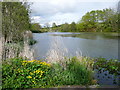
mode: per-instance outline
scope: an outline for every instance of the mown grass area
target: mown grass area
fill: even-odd
[[[89,85],[93,84],[92,81],[93,79],[92,74],[93,74],[92,70],[87,68],[84,64],[79,62],[79,60],[74,57],[74,58],[69,59],[64,61],[64,62],[51,63],[51,64],[38,60],[34,60],[30,61],[24,60],[21,58],[15,58],[8,61],[3,61],[2,72],[2,87],[3,89],[8,88],[42,88],[57,87],[65,85]]]

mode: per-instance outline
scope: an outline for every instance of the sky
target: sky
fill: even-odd
[[[101,10],[107,8],[116,8],[117,4],[117,2],[120,0],[29,0],[29,2],[33,2],[31,6],[31,10],[32,12],[30,18],[31,16],[31,22],[34,23],[38,23],[43,26],[47,23],[49,23],[51,26],[54,21],[57,25],[58,25],[62,24],[68,22],[66,23],[76,22],[76,23],[81,19],[83,15],[86,15],[84,14],[93,10]]]

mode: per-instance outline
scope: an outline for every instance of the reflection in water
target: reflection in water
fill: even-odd
[[[118,33],[73,33],[69,34],[71,33],[66,34],[62,34],[56,33],[55,34],[51,34],[49,35],[56,36],[69,37],[73,37],[86,39],[90,39],[95,40],[99,37],[106,39],[118,39],[119,38],[120,40],[120,35],[119,37]]]
[[[98,70],[96,68],[95,72],[96,72],[94,76],[98,81],[98,84],[103,85],[120,85],[119,79],[120,77],[119,75],[115,76],[115,75],[109,73],[109,71],[105,71],[104,69]]]
[[[35,58],[38,59],[43,59],[47,56],[46,55],[51,48],[51,44],[54,48],[54,45],[52,45],[55,41],[59,43],[59,44],[56,45],[57,47],[62,48],[66,47],[69,52],[68,51],[67,56],[74,56],[76,55],[76,51],[81,51],[83,56],[94,57],[102,57],[108,59],[118,59],[118,39],[119,39],[117,35],[119,34],[115,33],[111,33],[109,34],[103,33],[61,33],[58,32],[54,33],[44,33],[38,34],[40,33],[34,33],[33,36],[34,39],[38,41],[37,42],[33,47],[35,50]],[[61,43],[63,44],[60,44]]]

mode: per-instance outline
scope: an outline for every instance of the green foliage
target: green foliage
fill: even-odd
[[[83,57],[79,58],[75,57],[67,59],[63,60],[65,61],[54,63],[48,64],[48,63],[38,60],[30,60],[32,61],[23,60],[22,58],[18,58],[10,59],[6,61],[3,62],[2,71],[2,87],[3,89],[10,88],[44,88],[60,86],[67,85],[87,85],[96,84],[96,82],[97,81],[93,80],[93,71],[92,67],[94,66],[94,68],[99,70],[103,68],[108,71],[109,71],[110,74],[119,75],[120,73],[120,62],[117,60],[107,60],[103,58],[91,59],[92,58]]]
[[[76,59],[78,58],[74,58],[70,59],[69,60],[64,62],[66,66],[62,66],[63,63],[57,62],[59,63],[52,64],[48,64],[48,63],[37,60],[28,61],[21,58],[13,58],[15,59],[8,60],[3,62],[2,71],[2,87],[3,89],[10,88],[45,88],[58,86],[67,85],[88,85],[92,83],[92,74],[91,70],[87,69],[86,66],[85,66]]]
[[[72,58],[67,61],[62,63],[63,64],[65,64],[65,67],[62,66],[61,63],[58,63],[54,64],[54,74],[53,72],[54,77],[53,78],[54,82],[56,82],[56,85],[60,85],[58,86],[65,85],[90,85],[92,82],[92,71],[87,69],[86,66],[83,65],[83,63],[79,62],[77,58]]]
[[[60,31],[65,32],[119,32],[120,30],[119,24],[120,14],[114,10],[112,9],[105,9],[101,10],[94,10],[86,13],[82,18],[76,25],[75,22],[73,22],[70,24],[67,23],[63,24],[59,27],[62,27],[57,29]]]
[[[97,58],[99,59],[95,59],[95,61],[94,68],[100,70],[103,68],[105,71],[109,71],[110,74],[119,75],[120,75],[120,63],[117,59],[115,60],[114,60],[110,59],[112,60],[107,60],[104,58]]]
[[[53,29],[55,27],[57,27],[56,23],[53,23],[52,25]]]
[[[42,27],[38,24],[40,23],[32,23],[31,26],[31,31],[34,33],[41,33],[42,31],[41,32]]]
[[[35,45],[33,44],[37,43],[37,41],[33,39],[29,39],[29,45]]]
[[[71,32],[76,32],[77,28],[76,30],[76,24],[77,23],[73,22],[70,24],[70,28],[69,28]]]
[[[66,23],[62,25],[61,26],[61,31],[65,32],[69,32],[70,28],[69,30],[69,25],[70,24]]]
[[[77,28],[79,31],[83,31],[92,32],[90,31],[95,32],[118,32],[118,16],[117,18],[118,14],[118,13],[111,9],[104,9],[102,10],[98,10],[94,11],[94,10],[90,12],[88,12],[84,15],[79,23],[78,22]]]
[[[44,86],[46,82],[44,84],[44,80],[46,80],[46,75],[49,75],[50,67],[51,67],[50,64],[45,63],[47,62],[42,62],[38,60],[26,61],[26,60],[15,58],[17,59],[13,59],[8,62],[3,62],[2,72],[3,70],[2,77],[2,81],[3,81],[2,85],[4,89],[7,88],[31,88],[39,86],[40,87]]]
[[[30,25],[29,12],[29,6],[25,1],[24,3],[20,2],[2,2],[2,32],[5,38],[5,40],[8,40],[8,38],[12,40],[10,41],[14,41],[17,40],[15,41],[23,40],[23,36],[22,36],[24,31],[28,30],[30,29]]]
[[[77,32],[76,25],[76,24],[77,23],[73,22],[70,24],[66,23],[61,25],[60,27],[62,28],[58,28],[63,32]]]

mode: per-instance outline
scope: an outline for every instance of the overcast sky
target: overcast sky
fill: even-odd
[[[52,24],[54,22],[58,25],[66,22],[69,23],[74,22],[72,21],[77,22],[78,22],[86,12],[88,12],[92,10],[101,10],[107,8],[115,8],[117,4],[118,0],[30,0],[29,1],[34,3],[31,5],[31,9],[32,11],[31,16],[32,22],[39,23],[42,25],[44,25],[46,23]]]

